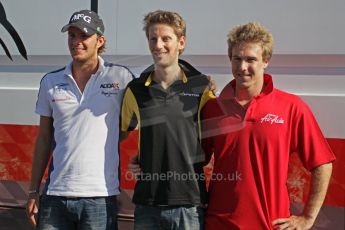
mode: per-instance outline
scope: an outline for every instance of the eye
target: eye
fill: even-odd
[[[171,38],[169,37],[163,37],[162,40],[163,42],[167,42],[171,40]]]
[[[249,63],[252,63],[256,61],[256,59],[254,58],[247,58],[247,60],[245,60]]]
[[[232,60],[238,62],[242,61],[241,60],[241,58],[237,56],[232,57]]]
[[[75,38],[75,34],[71,33],[68,33],[68,37],[71,38]]]
[[[80,36],[84,39],[85,39],[89,37],[91,36],[89,36],[84,33]]]
[[[151,42],[156,42],[157,40],[157,38],[156,37],[152,37],[148,40]]]

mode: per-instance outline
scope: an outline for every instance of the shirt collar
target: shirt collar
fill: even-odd
[[[152,76],[153,72],[151,72],[145,82],[145,86],[147,87],[151,85],[152,81]],[[183,81],[183,83],[187,83],[188,81],[188,80],[184,71],[183,70],[184,69],[181,69],[182,71],[182,79],[178,79]]]
[[[226,100],[226,99],[230,99],[235,97],[235,93],[236,83],[235,79],[233,80],[225,86],[221,93],[219,97]],[[259,98],[264,96],[267,95],[272,92],[273,88],[273,83],[272,76],[268,74],[264,74],[264,86],[262,91],[261,92],[256,98]]]
[[[98,68],[95,74],[94,75],[96,76],[100,74],[100,73],[104,71],[105,67],[103,58],[99,56],[98,57],[98,61],[99,63]],[[64,71],[64,75],[67,76],[73,77],[72,76],[72,60],[66,67]]]

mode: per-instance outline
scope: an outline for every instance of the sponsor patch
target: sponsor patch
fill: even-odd
[[[187,93],[183,92],[179,94],[181,95],[179,96],[187,96],[194,97],[198,97],[201,95],[194,93]]]
[[[100,85],[100,88],[109,89],[116,89],[116,90],[120,89],[119,84],[118,82],[113,82],[115,83],[105,83]]]
[[[102,91],[101,94],[108,97],[113,96],[118,94],[118,92],[116,91]]]
[[[284,121],[282,117],[278,117],[280,116],[273,114],[269,113],[267,114],[262,118],[261,119],[261,123],[266,123],[275,124],[273,123],[278,124],[284,124]]]

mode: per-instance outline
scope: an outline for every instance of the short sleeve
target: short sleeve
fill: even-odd
[[[211,121],[213,116],[212,117],[211,110],[212,112],[214,108],[213,104],[214,105],[215,100],[209,100],[205,105],[201,111],[201,121],[202,135],[201,144],[206,157],[206,162],[208,162],[211,158],[214,151],[214,145],[213,141],[214,135],[210,135],[211,131],[213,130],[212,123]]]
[[[139,114],[138,106],[134,96],[133,93],[129,87],[128,86],[125,92],[122,104],[121,113],[121,130],[124,131],[130,131],[135,129],[136,128]]]
[[[43,77],[40,83],[40,86],[37,99],[35,112],[39,115],[49,117],[53,116],[52,115],[52,108],[49,99],[49,89],[47,85],[47,77]]]
[[[301,159],[304,166],[309,170],[321,165],[335,160],[335,157],[322,132],[316,120],[309,107],[305,103],[301,102],[298,107],[296,113],[295,117],[294,122],[296,126],[292,134],[292,144],[291,148],[298,153]]]

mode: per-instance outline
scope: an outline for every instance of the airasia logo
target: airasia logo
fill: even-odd
[[[267,122],[271,124],[284,124],[284,122],[283,118],[282,118],[277,115],[268,113],[268,114],[264,116],[266,117],[261,118],[261,123]]]

